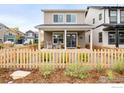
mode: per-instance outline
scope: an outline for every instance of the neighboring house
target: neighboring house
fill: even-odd
[[[117,47],[124,48],[124,7],[120,6],[91,6],[87,8],[86,17],[85,21],[87,24],[91,24],[95,26],[94,30],[93,31],[93,43],[95,46],[104,47],[108,47],[113,48]],[[88,39],[90,35],[87,32],[86,42],[89,43],[89,40]]]
[[[29,44],[32,43],[32,44],[38,42],[38,34],[35,32],[31,30],[30,30],[26,32],[25,35],[25,42]]]
[[[38,29],[39,29],[39,50],[41,47],[41,42],[44,42],[44,48],[63,48],[65,49],[81,47],[79,48],[85,48],[86,44],[86,39],[85,41],[86,33],[90,32],[91,36],[92,34],[92,30],[93,26],[85,23],[85,16],[86,10],[57,10],[59,9],[53,10],[49,10],[45,9],[47,10],[42,10],[42,11],[44,14],[44,24],[42,24],[35,27]],[[91,50],[92,48],[92,41],[90,44]],[[41,36],[42,34],[42,38]]]
[[[16,43],[17,43],[18,39],[17,38],[18,36],[22,36],[23,35],[19,33],[23,33],[17,30],[14,29],[16,28],[10,28],[1,23],[0,24],[0,43],[5,43],[3,42],[10,41]]]

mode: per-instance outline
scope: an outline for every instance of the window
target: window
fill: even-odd
[[[99,42],[102,42],[102,32],[99,32]]]
[[[95,24],[95,18],[93,18],[93,24]]]
[[[109,32],[108,37],[109,35],[108,40],[109,38],[109,44],[115,44],[116,40],[116,33],[114,32]],[[119,44],[124,44],[124,32],[119,32]]]
[[[54,44],[58,44],[63,43],[63,33],[53,33],[53,42]]]
[[[76,15],[72,14],[67,14],[66,17],[66,22],[69,23],[76,23]]]
[[[33,34],[32,33],[28,33],[28,36],[33,36]]]
[[[115,44],[116,36],[115,37],[115,32],[108,32],[108,43],[111,44]]]
[[[102,14],[99,14],[99,20],[102,20]]]
[[[121,10],[120,13],[120,23],[124,23],[124,10]]]
[[[119,32],[119,44],[124,44],[124,32]]]
[[[90,42],[90,34],[89,36],[89,44]]]
[[[61,14],[55,14],[53,18],[54,23],[62,23],[63,21],[63,15]]]
[[[111,10],[110,13],[110,23],[117,23],[117,11],[113,10]]]

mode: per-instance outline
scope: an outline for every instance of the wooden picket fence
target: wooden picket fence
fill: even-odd
[[[91,51],[86,49],[74,49],[66,50],[66,51],[63,49],[44,49],[40,50],[28,49],[1,49],[0,52],[0,68],[32,68],[37,68],[42,66],[43,65],[48,64],[53,66],[54,67],[64,68],[69,65],[72,64],[87,65],[95,67],[96,66],[99,64],[100,64],[105,67],[110,67],[116,62],[120,61],[124,61],[124,49],[105,49],[95,50]]]

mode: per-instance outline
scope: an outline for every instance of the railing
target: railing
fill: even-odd
[[[47,49],[42,50],[26,49],[1,49],[0,52],[0,67],[3,68],[37,68],[45,64],[48,64],[53,66],[54,67],[64,68],[69,65],[71,64],[88,65],[92,66],[94,67],[98,65],[96,64],[100,64],[105,67],[110,67],[116,62],[120,61],[124,61],[124,49],[106,49],[96,50],[92,51],[84,49],[75,49],[65,50],[67,51],[60,49]]]

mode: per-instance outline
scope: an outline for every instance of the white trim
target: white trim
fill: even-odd
[[[64,14],[62,13],[53,13],[52,16],[52,24],[63,24],[64,22]],[[62,15],[63,17],[63,22],[54,22],[54,15]]]
[[[68,24],[77,24],[77,14],[75,13],[66,13],[65,16],[65,23]],[[76,19],[75,18],[75,22],[67,22],[66,18],[67,20],[67,15],[75,15]]]
[[[41,47],[41,29],[38,34],[39,35],[38,38],[38,48],[40,51]]]
[[[91,52],[93,48],[93,32],[92,31],[94,30],[90,30],[90,48]]]
[[[65,28],[64,33],[64,48],[66,51],[67,45],[67,30]]]

